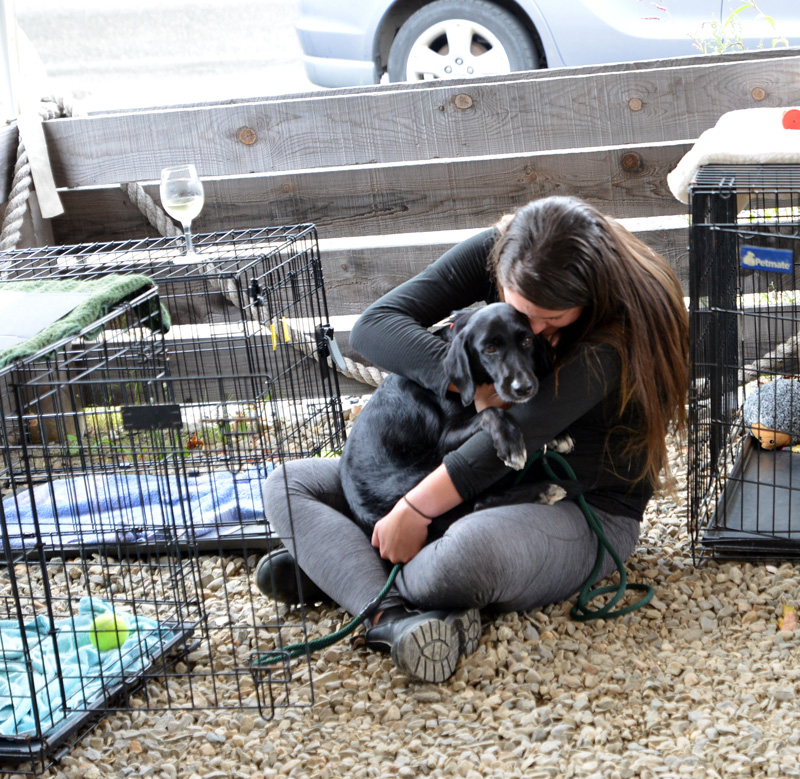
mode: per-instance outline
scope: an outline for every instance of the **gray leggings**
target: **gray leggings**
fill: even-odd
[[[422,610],[492,607],[495,611],[523,611],[562,601],[578,591],[590,574],[596,560],[597,540],[576,502],[564,500],[554,505],[526,504],[482,510],[456,520],[439,539],[430,541],[402,570],[383,606],[404,602]],[[271,474],[262,488],[267,519],[307,575],[336,602],[352,614],[358,614],[382,589],[393,565],[382,559],[362,530],[348,516],[348,509],[340,484],[338,459],[293,460]],[[639,521],[597,510],[608,539],[623,561],[633,552],[639,535]],[[614,562],[607,553],[600,579],[615,570]]]

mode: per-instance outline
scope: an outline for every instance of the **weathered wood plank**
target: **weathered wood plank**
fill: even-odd
[[[683,213],[686,207],[671,196],[665,178],[692,145],[683,141],[627,147],[608,147],[391,165],[371,165],[214,180],[206,183],[207,204],[194,226],[201,232],[285,224],[315,223],[323,238],[473,228],[492,224],[499,216],[535,198],[553,194],[569,194],[585,198],[605,212],[618,217],[639,217]],[[63,244],[141,237],[148,234],[145,220],[119,188],[63,192],[66,214],[54,220],[54,239]],[[151,186],[148,191],[157,198],[157,191]]]
[[[549,75],[490,84],[482,80],[454,86],[448,82],[423,90],[363,90],[334,97],[314,95],[305,98],[54,120],[44,125],[59,187],[91,186],[158,179],[160,169],[179,159],[195,161],[203,176],[228,176],[298,169],[528,152],[589,146],[622,145],[695,138],[727,111],[749,107],[800,104],[800,82],[796,79],[800,56],[735,60],[723,57],[664,68],[646,68],[587,75],[560,75],[558,70],[545,71]]]
[[[421,271],[452,246],[453,242],[437,243],[433,234],[430,243],[400,246],[326,249],[324,243],[320,248],[329,312],[334,316],[359,314],[376,299]],[[676,227],[637,232],[639,238],[669,261],[681,281],[684,291],[688,296],[688,227]]]
[[[595,74],[711,64],[723,57],[727,61],[756,60],[800,55],[800,47],[779,47],[778,48],[746,51],[731,51],[723,55],[715,54],[699,54],[663,59],[657,59],[567,67],[543,68],[532,71],[521,71],[478,79],[453,79],[446,82],[450,87],[468,87],[477,83],[494,84],[542,78],[573,76],[589,76]],[[395,82],[373,85],[325,89],[320,91],[289,93],[281,95],[255,96],[158,106],[110,109],[90,112],[92,116],[135,113],[203,107],[226,106],[248,103],[270,103],[289,99],[328,98],[357,94],[371,94],[378,90],[382,92],[395,91],[419,91],[442,88],[442,81],[421,81],[417,82]]]

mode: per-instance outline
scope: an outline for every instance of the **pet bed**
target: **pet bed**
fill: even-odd
[[[9,541],[13,550],[35,549],[38,534],[46,552],[91,548],[121,548],[144,545],[197,548],[201,551],[215,551],[220,549],[269,548],[272,536],[265,521],[260,486],[270,469],[254,468],[240,472],[216,471],[182,476],[116,472],[88,474],[41,484],[5,498],[3,508]]]
[[[155,286],[154,280],[142,275],[112,275],[90,280],[54,280],[11,282],[0,284],[0,368],[6,367],[15,361],[32,355],[65,338],[76,335],[105,316],[116,307]],[[168,311],[161,305],[157,326],[164,332],[168,331],[171,323]]]
[[[51,746],[69,735],[89,717],[106,708],[115,695],[128,688],[172,648],[186,640],[192,633],[194,626],[161,624],[151,619],[117,610],[117,614],[124,614],[129,630],[128,636],[120,646],[101,651],[90,640],[90,630],[96,617],[113,610],[108,603],[98,598],[82,598],[77,613],[52,621],[41,615],[24,624],[24,636],[18,620],[0,620],[0,757],[29,754],[32,738],[42,737]]]
[[[800,163],[800,131],[783,127],[782,120],[787,108],[760,108],[731,111],[721,116],[716,125],[701,134],[690,151],[686,153],[674,170],[666,178],[672,194],[683,203],[689,203],[689,188],[700,167],[713,164],[787,164]]]

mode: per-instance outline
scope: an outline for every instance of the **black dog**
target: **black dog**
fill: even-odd
[[[507,303],[495,303],[479,309],[457,313],[445,335],[451,342],[444,363],[445,373],[459,390],[442,399],[413,381],[394,374],[389,375],[375,392],[355,422],[344,449],[341,464],[341,478],[346,498],[357,523],[370,535],[376,521],[385,516],[401,497],[440,465],[446,453],[457,448],[483,427],[490,433],[499,457],[506,465],[517,470],[525,466],[527,455],[521,431],[504,411],[491,407],[476,415],[473,402],[476,385],[492,383],[501,399],[509,403],[525,403],[537,394],[540,377],[552,369],[552,349],[546,339],[533,333],[526,318]],[[484,505],[520,501],[521,497],[504,501],[502,495],[494,495]],[[549,494],[543,499],[550,503],[562,495]]]

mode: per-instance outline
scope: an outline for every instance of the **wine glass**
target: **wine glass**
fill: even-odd
[[[183,226],[186,245],[185,257],[177,262],[190,262],[199,258],[193,248],[190,227],[192,220],[198,216],[204,204],[204,189],[193,164],[186,164],[181,166],[163,169],[161,173],[160,194],[162,204],[166,212]]]

